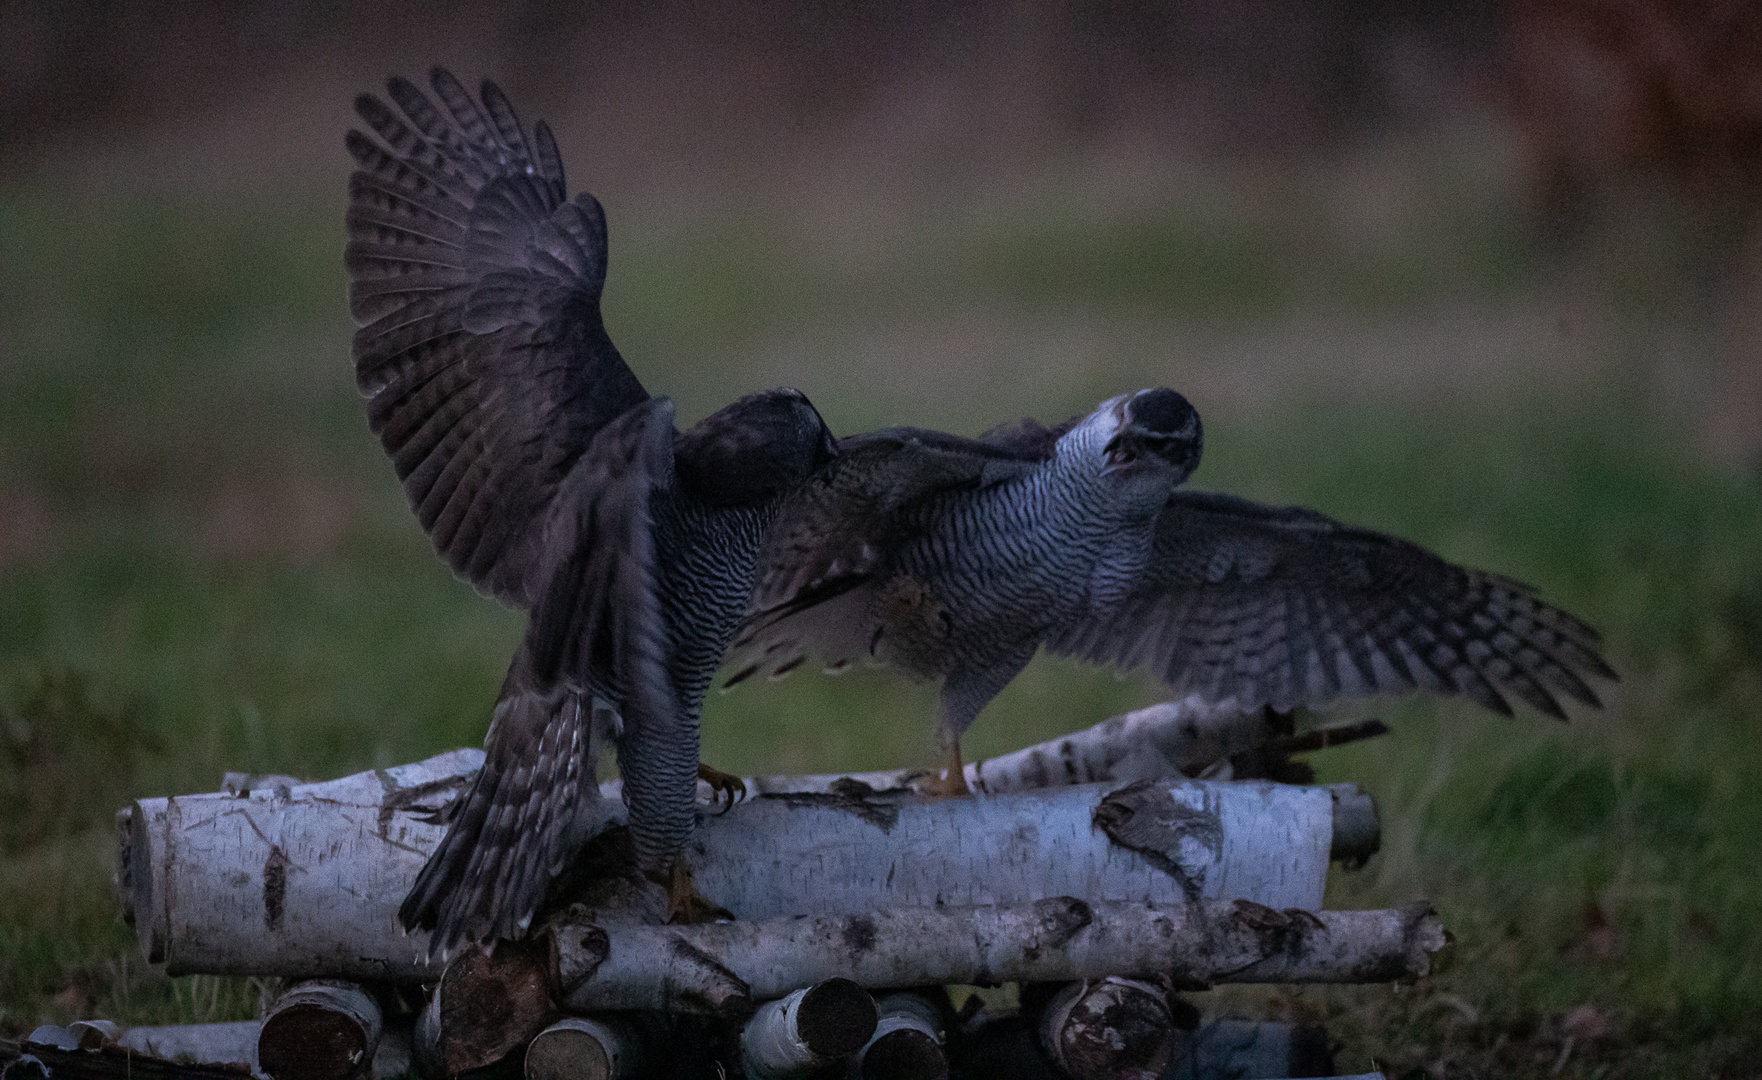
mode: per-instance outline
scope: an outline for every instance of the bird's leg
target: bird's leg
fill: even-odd
[[[960,735],[955,735],[946,739],[947,746],[944,752],[944,768],[918,783],[917,788],[921,794],[934,799],[941,799],[965,796],[971,793],[964,776],[964,768],[960,748]]]
[[[745,783],[740,777],[720,771],[700,762],[698,768],[698,778],[708,784],[712,790],[715,803],[721,808],[720,812],[725,813],[746,796],[747,790]],[[727,805],[722,805],[725,796]]]
[[[651,875],[651,879],[667,888],[668,900],[667,923],[675,925],[691,925],[733,919],[732,914],[706,898],[696,890],[690,869],[681,855],[675,858],[670,870],[658,875]]]
[[[995,662],[976,669],[958,668],[948,674],[944,681],[940,696],[936,726],[937,737],[944,756],[944,765],[939,774],[919,783],[919,791],[932,798],[964,797],[972,792],[966,783],[960,749],[960,739],[974,718],[1027,664],[1034,654],[1037,644],[1029,643]]]

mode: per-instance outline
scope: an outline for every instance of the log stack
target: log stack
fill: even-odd
[[[920,773],[748,778],[748,797],[722,814],[707,790],[688,856],[698,888],[736,919],[702,926],[660,926],[665,897],[633,869],[615,781],[604,789],[610,826],[556,891],[530,941],[442,961],[395,923],[396,906],[444,831],[444,809],[465,790],[482,754],[468,750],[319,784],[234,776],[215,794],[140,800],[118,815],[118,891],[146,958],[169,971],[303,979],[267,1014],[252,1062],[274,1076],[367,1076],[381,1036],[376,1001],[398,986],[434,986],[413,1033],[401,1035],[420,1072],[441,1076],[512,1059],[530,1075],[625,1076],[695,1053],[756,1076],[810,1075],[846,1063],[856,1076],[947,1075],[967,1030],[937,986],[1012,982],[1042,988],[1035,1051],[1056,1075],[1160,1075],[1176,1057],[1178,1018],[1192,1011],[1172,991],[1227,982],[1377,982],[1422,976],[1446,937],[1429,907],[1360,912],[1319,911],[1329,859],[1360,864],[1377,846],[1375,803],[1351,785],[1321,787],[1222,777],[1302,768],[1289,754],[1382,731],[1375,723],[1295,736],[1287,718],[1187,701],[1155,706],[1054,742],[967,767],[976,798],[930,802],[913,790]]]

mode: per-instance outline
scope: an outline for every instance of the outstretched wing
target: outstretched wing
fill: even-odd
[[[651,498],[672,479],[673,409],[665,398],[637,406],[605,427],[560,486],[552,519],[546,524],[547,579],[504,687],[486,743],[485,762],[441,844],[424,867],[399,912],[406,929],[433,928],[431,949],[445,955],[461,942],[520,937],[527,928],[549,885],[591,830],[597,794],[591,751],[593,697],[613,694],[627,730],[665,741],[680,716],[665,663],[665,633],[656,583]],[[669,792],[690,816],[696,780],[695,742],[691,742],[685,780]],[[641,814],[633,803],[633,829]]]
[[[1537,599],[1529,588],[1503,577],[1456,566],[1405,540],[1344,525],[1302,508],[1271,508],[1226,495],[1177,491],[1160,517],[1151,561],[1136,589],[1117,608],[1093,613],[1047,643],[1055,651],[1124,668],[1145,667],[1177,690],[1234,698],[1243,709],[1319,704],[1338,696],[1414,688],[1465,695],[1500,714],[1512,712],[1502,690],[1555,717],[1564,718],[1558,695],[1601,707],[1582,675],[1616,678],[1596,650],[1597,634],[1579,620]]]
[[[436,67],[430,78],[441,107],[401,77],[387,82],[395,108],[368,94],[357,98],[355,109],[379,139],[351,130],[346,143],[359,168],[350,179],[348,267],[358,387],[369,397],[369,421],[393,461],[413,508],[440,554],[471,583],[509,603],[530,607],[542,587],[540,533],[560,483],[601,427],[648,397],[605,333],[599,307],[607,256],[604,211],[590,194],[568,203],[562,166],[551,132],[540,122],[529,137],[500,90],[487,81],[475,101],[448,72]]]
[[[875,590],[889,579],[897,553],[923,531],[937,498],[984,488],[1022,476],[1051,454],[1057,431],[1029,422],[973,439],[910,428],[888,429],[839,441],[837,459],[791,496],[771,534],[752,607],[734,642],[735,671],[723,685],[730,687],[760,672],[783,676],[816,654],[834,668],[868,657],[875,634]]]

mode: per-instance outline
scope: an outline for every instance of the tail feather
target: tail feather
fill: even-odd
[[[430,953],[448,956],[464,943],[517,938],[529,927],[553,879],[585,838],[583,827],[599,800],[594,768],[595,744],[589,704],[582,694],[564,689],[546,693],[522,687],[503,692],[486,745],[485,761],[441,843],[421,871],[398,913],[406,931],[431,930]]]

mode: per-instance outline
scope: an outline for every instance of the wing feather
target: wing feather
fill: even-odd
[[[1510,713],[1507,693],[1547,714],[1564,718],[1561,696],[1595,708],[1601,704],[1585,677],[1616,678],[1597,651],[1597,636],[1584,622],[1537,599],[1529,588],[1504,577],[1459,567],[1401,539],[1340,524],[1310,510],[1270,508],[1225,495],[1177,491],[1160,517],[1150,566],[1137,587],[1115,608],[1091,612],[1048,642],[1058,652],[1125,668],[1148,666],[1176,689],[1233,697],[1244,707],[1318,705],[1340,695],[1418,688],[1463,695],[1496,712]]]
[[[665,398],[640,404],[602,429],[564,482],[545,528],[546,583],[507,678],[486,743],[485,762],[448,831],[399,909],[406,929],[432,928],[431,950],[448,955],[461,943],[520,937],[530,925],[553,879],[582,842],[596,803],[591,718],[594,695],[614,695],[621,706],[626,728],[666,742],[680,720],[665,662],[665,633],[657,588],[651,500],[672,478],[673,409]],[[690,814],[697,769],[693,742],[686,794],[678,803]],[[633,831],[640,815],[632,803]]]
[[[356,99],[357,112],[372,134],[351,130],[346,145],[357,165],[350,184],[348,267],[351,311],[360,325],[353,344],[358,386],[370,397],[369,418],[437,551],[472,584],[512,604],[531,607],[544,587],[539,537],[565,478],[600,429],[649,397],[605,334],[598,307],[607,263],[604,213],[589,195],[570,203],[554,138],[542,125],[530,138],[503,93],[487,82],[476,100],[448,73],[438,68],[431,75],[434,98],[401,77],[387,81],[390,104],[369,94]]]

